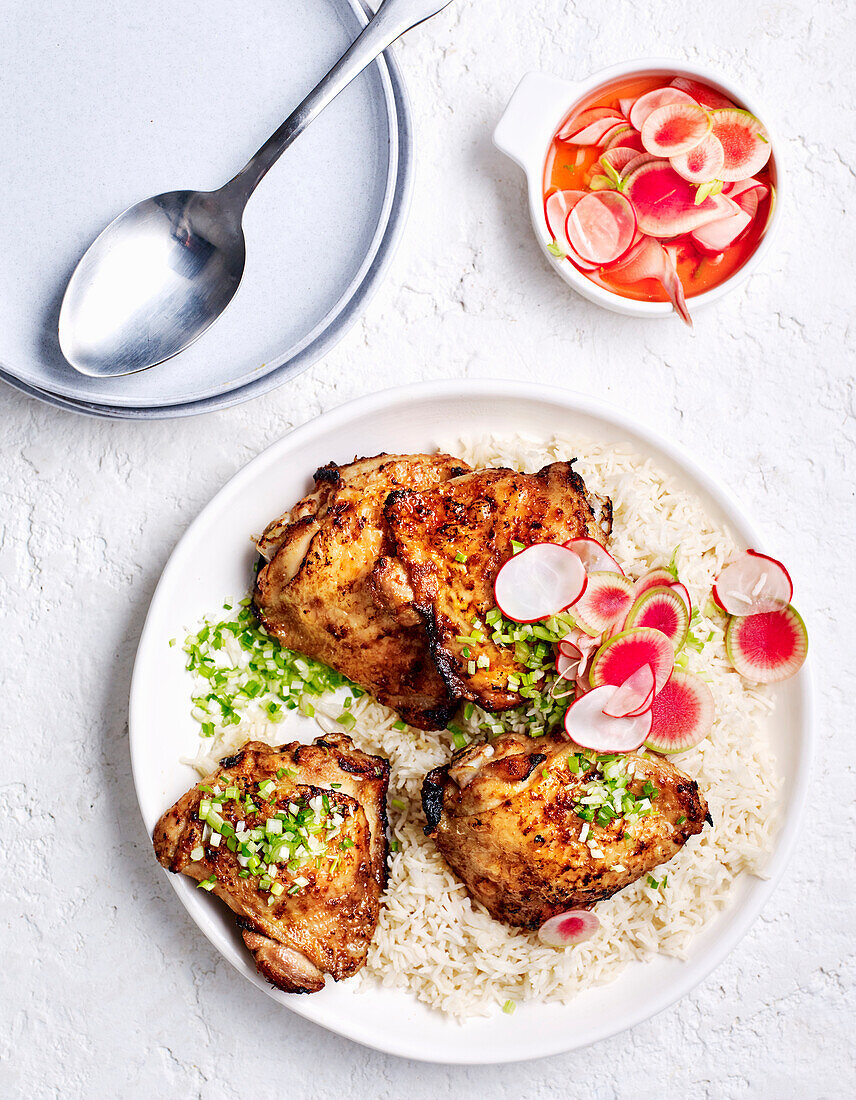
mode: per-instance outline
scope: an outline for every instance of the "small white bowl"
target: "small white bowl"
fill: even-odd
[[[616,313],[645,318],[673,316],[670,302],[646,302],[623,297],[592,282],[571,263],[550,253],[547,246],[553,241],[543,214],[543,181],[546,161],[552,139],[560,123],[577,106],[603,86],[631,77],[688,77],[708,84],[760,118],[771,135],[776,168],[776,198],[769,224],[756,249],[739,270],[714,288],[687,299],[692,312],[715,301],[744,281],[756,268],[766,254],[781,217],[782,168],[779,142],[770,129],[768,115],[732,84],[703,67],[666,59],[639,59],[603,69],[582,81],[570,81],[538,72],[527,73],[517,86],[493,134],[494,144],[521,167],[527,175],[530,213],[537,240],[557,272],[583,297]]]

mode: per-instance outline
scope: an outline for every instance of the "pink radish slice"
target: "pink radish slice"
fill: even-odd
[[[645,665],[629,677],[627,681],[615,690],[614,694],[604,708],[604,715],[615,717],[637,717],[650,708],[655,694],[655,683],[654,672],[650,665]]]
[[[560,654],[567,657],[574,658],[579,654],[579,662],[578,677],[582,675],[592,655],[597,649],[600,643],[597,637],[590,636],[583,631],[575,629],[558,643],[558,650]]]
[[[752,215],[737,207],[734,213],[696,229],[690,235],[693,242],[705,252],[715,254],[722,252],[737,240],[752,222]]]
[[[749,549],[727,564],[716,578],[712,590],[713,599],[720,608],[729,614],[743,616],[774,611],[790,603],[793,593],[793,585],[789,574],[782,563],[773,558]]]
[[[549,231],[560,248],[579,266],[585,270],[593,270],[599,265],[589,264],[576,254],[568,241],[565,229],[568,213],[588,192],[569,190],[553,192],[545,201],[545,215]]]
[[[565,733],[576,745],[599,752],[629,752],[640,747],[651,730],[651,710],[638,716],[618,718],[604,714],[603,709],[615,694],[612,686],[602,686],[585,694],[567,709],[564,723]]]
[[[732,212],[727,200],[720,195],[707,197],[696,206],[696,190],[690,183],[679,176],[667,161],[657,159],[640,166],[626,177],[624,192],[635,208],[639,227],[642,232],[655,237],[670,238],[689,232],[709,222],[724,217]]]
[[[688,78],[679,77],[672,81],[671,86],[685,92],[703,106],[710,108],[726,108],[735,106],[732,102],[722,94],[698,82]]]
[[[611,145],[612,141],[623,134],[632,132],[630,126],[623,120],[606,132],[596,144],[603,146]]]
[[[570,210],[566,223],[566,234],[573,249],[587,261],[601,265],[620,258],[630,246],[637,226],[633,207],[624,196],[616,192],[606,191],[587,195]]]
[[[625,124],[619,116],[597,120],[571,136],[561,139],[570,143],[580,145],[589,145],[598,144],[606,134],[615,129],[618,123]]]
[[[761,193],[759,189],[752,189],[737,195],[733,200],[737,205],[741,211],[749,216],[750,220],[754,219],[759,207]]]
[[[619,99],[619,108],[625,118],[629,118],[630,111],[635,101],[634,97],[627,97]]]
[[[668,583],[669,587],[680,596],[686,606],[687,612],[691,617],[692,614],[692,602],[688,590],[685,585],[678,581],[673,580]]]
[[[684,289],[677,270],[676,249],[664,246],[665,259],[664,264],[664,277],[662,284],[670,300],[675,311],[688,327],[693,328],[693,322],[686,302]]]
[[[604,148],[608,151],[614,148],[629,148],[640,154],[645,151],[641,141],[641,137],[637,131],[631,129],[626,132],[619,133],[612,137]]]
[[[612,572],[624,575],[624,572],[615,560],[596,539],[588,537],[579,537],[570,540],[563,545],[574,551],[580,558],[587,572]]]
[[[549,693],[552,698],[561,699],[575,695],[575,686],[581,663],[581,656],[575,659],[559,653],[556,658],[556,670],[558,677],[552,686]]]
[[[629,117],[631,124],[637,131],[641,131],[646,120],[655,110],[671,104],[688,104],[697,109],[699,103],[685,92],[674,87],[663,87],[644,94],[637,98],[632,107]]]
[[[753,177],[734,182],[726,183],[723,188],[723,194],[736,201],[738,197],[748,192],[755,191],[759,192],[759,200],[766,196],[768,189],[767,185],[758,180]]]
[[[620,146],[615,146],[605,151],[599,159],[601,164],[608,165],[619,174],[632,160],[636,159],[638,155],[635,150]]]
[[[582,563],[577,555],[561,545],[552,543],[533,544],[508,559],[499,570],[494,581],[494,596],[496,605],[507,618],[517,622],[536,622],[564,610],[580,598],[586,587],[586,575]]]
[[[709,687],[701,678],[691,673],[676,669],[663,689],[654,699],[651,710],[652,728],[645,742],[645,747],[661,753],[681,752],[693,747],[706,737],[712,726],[715,715],[715,703]]]
[[[699,144],[687,152],[670,158],[670,162],[675,171],[684,179],[697,185],[719,178],[718,174],[724,163],[724,152],[721,144],[715,134],[708,134]]]
[[[634,603],[626,618],[625,627],[649,627],[658,630],[666,636],[676,650],[682,646],[686,638],[689,628],[690,614],[682,597],[672,586],[663,586],[649,589]]]
[[[638,244],[631,248],[626,257],[620,259],[619,263],[610,269],[610,273],[615,282],[622,284],[628,284],[651,278],[661,283],[678,315],[692,328],[692,323],[686,303],[683,287],[679,278],[673,257],[669,255],[660,242],[646,235]]]
[[[595,914],[587,910],[571,910],[549,918],[539,927],[538,938],[546,945],[557,947],[566,947],[591,939],[600,927],[600,922]]]
[[[662,567],[658,567],[645,574],[635,582],[635,595],[637,600],[643,593],[652,588],[663,586],[667,586],[675,582],[674,575],[667,569]]]
[[[788,678],[796,673],[805,661],[808,648],[808,639],[805,624],[796,610],[789,604],[772,611],[731,618],[726,631],[725,640],[726,652],[735,670],[747,680],[763,683],[777,682]]]
[[[739,181],[752,176],[765,166],[771,155],[770,137],[761,121],[748,112],[736,108],[713,110],[710,115],[713,133],[719,140],[724,150],[724,163],[718,177],[725,182]]]
[[[590,680],[593,688],[608,684],[618,688],[634,673],[647,664],[651,665],[655,675],[656,692],[660,691],[671,675],[674,662],[674,652],[672,644],[666,636],[656,629],[641,627],[623,631],[604,642],[592,659],[590,670]]]
[[[643,145],[646,151],[665,157],[672,157],[689,151],[699,144],[711,129],[711,118],[703,108],[693,103],[672,103],[658,108],[649,115],[640,130]]]
[[[615,110],[607,108],[591,108],[574,117],[564,125],[557,135],[558,140],[566,141],[570,138],[581,132],[593,124],[606,121],[611,127],[623,120],[623,116]]]
[[[588,583],[585,592],[573,606],[572,613],[576,621],[587,629],[600,633],[622,622],[633,602],[633,582],[628,578],[611,571],[594,571],[588,573]]]
[[[634,159],[629,162],[622,171],[622,177],[626,179],[638,168],[645,164],[648,164],[657,161],[664,165],[668,165],[669,162],[646,152],[640,152]]]

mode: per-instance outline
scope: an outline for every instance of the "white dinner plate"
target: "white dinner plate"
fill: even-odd
[[[76,1],[14,0],[5,8],[0,53],[3,93],[0,97],[0,188],[8,211],[0,256],[0,377],[31,395],[97,416],[181,416],[246,400],[294,376],[330,348],[358,318],[387,267],[399,238],[410,195],[411,142],[406,95],[391,57],[383,57],[357,78],[295,143],[261,183],[244,216],[248,263],[240,289],[221,318],[194,344],[167,362],[135,375],[98,379],[80,375],[67,364],[58,348],[57,321],[60,301],[72,269],[97,234],[126,207],[148,196],[177,188],[209,189],[227,182],[356,38],[368,18],[361,0],[149,0],[143,7]]]
[[[267,449],[230,480],[191,525],[172,554],[153,598],[137,654],[130,699],[130,746],[135,783],[144,822],[149,833],[162,812],[198,779],[178,758],[196,753],[198,729],[189,712],[190,685],[180,650],[168,645],[222,606],[223,599],[244,594],[256,555],[248,537],[308,490],[313,470],[329,460],[345,463],[357,456],[454,448],[459,435],[520,434],[546,438],[558,431],[609,442],[628,442],[702,498],[710,512],[749,545],[763,546],[763,540],[727,491],[670,442],[616,410],[574,393],[525,383],[482,381],[430,383],[386,391],[349,403],[297,429]],[[567,1005],[522,1004],[512,1017],[500,1013],[460,1025],[425,1007],[404,992],[383,989],[360,993],[330,980],[322,993],[291,997],[267,984],[258,974],[236,930],[234,917],[222,902],[201,892],[186,876],[169,875],[171,883],[199,928],[238,971],[283,1006],[353,1040],[400,1056],[444,1063],[498,1063],[538,1057],[576,1049],[634,1026],[684,995],[717,965],[750,927],[783,871],[796,836],[807,787],[812,737],[809,675],[807,669],[779,687],[775,716],[776,748],[783,781],[783,822],[764,880],[744,874],[731,904],[694,940],[686,961],[664,958],[629,966],[613,983],[584,993]],[[283,724],[283,740],[318,736],[314,722],[298,715]]]

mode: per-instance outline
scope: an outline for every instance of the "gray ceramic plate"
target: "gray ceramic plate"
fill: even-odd
[[[35,8],[20,6],[0,49],[7,94],[0,105],[0,185],[15,208],[0,259],[0,378],[43,400],[91,414],[145,418],[190,415],[236,403],[280,385],[327,351],[355,320],[381,278],[403,225],[412,178],[408,107],[399,75],[389,58],[368,70],[324,113],[264,181],[247,210],[248,266],[242,287],[226,314],[194,346],[164,365],[131,377],[99,381],[78,375],[65,364],[56,341],[56,315],[67,277],[85,247],[113,216],[140,197],[178,186],[213,187],[230,176],[355,37],[367,16],[357,0],[151,0],[144,18],[124,14],[113,24],[105,11],[79,0],[48,8],[46,0],[34,0]]]

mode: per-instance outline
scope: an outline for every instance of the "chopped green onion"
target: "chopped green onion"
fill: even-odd
[[[217,882],[216,875],[211,874],[210,878],[198,882],[197,888],[202,889],[209,892],[213,889]]]
[[[504,1004],[502,1009],[503,1013],[510,1015],[515,1011],[516,1005],[513,1000],[509,999]]]

